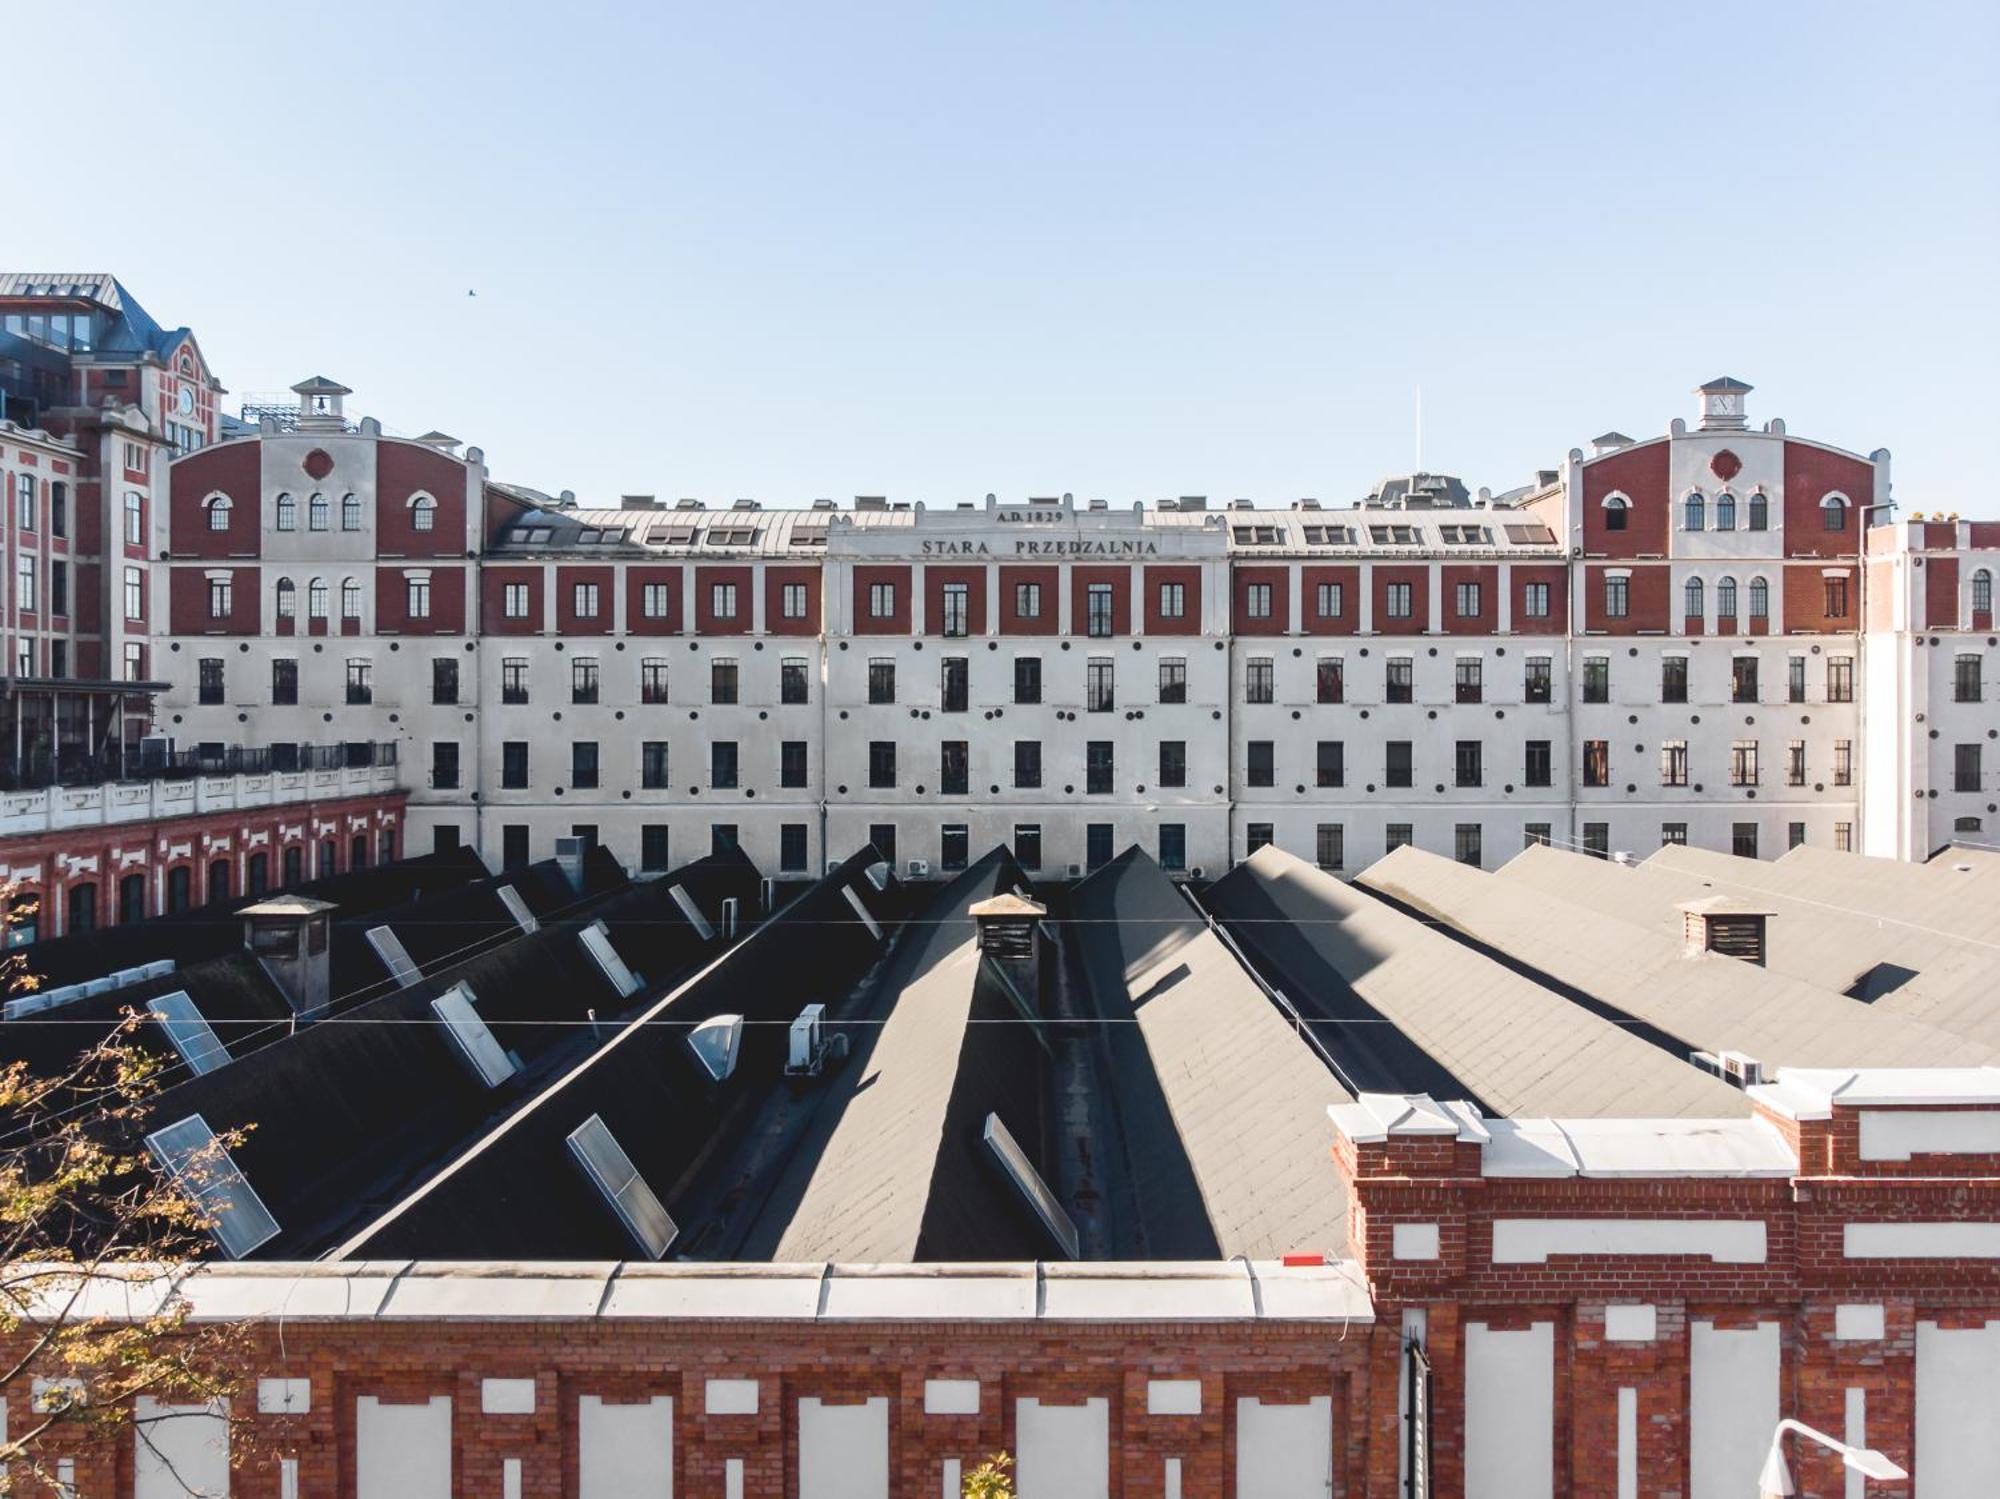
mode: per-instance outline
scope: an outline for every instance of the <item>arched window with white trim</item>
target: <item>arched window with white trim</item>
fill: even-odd
[[[1716,612],[1718,622],[1735,620],[1737,612],[1737,586],[1733,577],[1724,577],[1718,581]]]
[[[1629,499],[1621,493],[1614,493],[1605,497],[1602,502],[1605,530],[1610,531],[1624,531],[1629,528],[1630,512]]]
[[[1769,497],[1761,488],[1749,494],[1747,505],[1747,529],[1753,532],[1763,532],[1769,529]]]
[[[1973,573],[1971,579],[1971,607],[1974,612],[1991,613],[1993,606],[1993,577],[1990,570],[1982,568]]]
[[[1748,588],[1749,615],[1753,622],[1767,620],[1769,611],[1769,589],[1767,580],[1760,576],[1751,579]]]
[[[351,492],[343,495],[341,506],[341,529],[345,532],[359,532],[362,528],[362,504],[359,496]]]
[[[291,532],[297,530],[297,502],[295,496],[288,492],[277,495],[275,503],[275,528],[281,532]]]
[[[207,529],[212,532],[225,532],[229,529],[232,509],[232,502],[226,494],[216,493],[209,496],[204,502],[207,521]]]
[[[1846,496],[1834,491],[1823,497],[1820,503],[1824,530],[1828,532],[1841,532],[1847,528],[1847,517],[1850,503]]]
[[[361,616],[361,590],[358,581],[353,578],[346,578],[341,584],[341,612],[343,620],[359,620]]]
[[[296,614],[296,586],[290,578],[281,578],[277,581],[275,593],[275,607],[276,617],[283,619],[293,619]]]
[[[1684,617],[1689,623],[1699,624],[1705,617],[1705,594],[1703,580],[1699,577],[1690,577],[1684,587]]]
[[[308,612],[311,619],[325,620],[328,615],[328,587],[323,579],[316,577],[310,580],[308,587]]]
[[[436,516],[436,502],[430,495],[421,492],[412,496],[409,502],[411,529],[417,532],[429,532],[434,529]]]
[[[315,532],[323,532],[329,530],[329,505],[324,493],[315,492],[308,499],[308,529]]]
[[[1698,490],[1690,492],[1684,499],[1683,510],[1683,529],[1692,532],[1702,531],[1705,527],[1705,500],[1703,494]]]
[[[1719,531],[1733,531],[1736,527],[1736,499],[1732,492],[1725,490],[1717,495],[1714,508],[1714,530]]]

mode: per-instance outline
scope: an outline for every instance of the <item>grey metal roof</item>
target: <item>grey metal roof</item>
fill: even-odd
[[[1742,1093],[1616,1021],[1581,1007],[1457,940],[1269,844],[1211,888],[1204,899],[1254,961],[1307,1013],[1343,1018],[1320,1033],[1337,1054],[1379,1071],[1379,1076],[1355,1079],[1364,1088],[1448,1096],[1422,1070],[1424,1060],[1441,1069],[1490,1114],[1583,1117],[1607,1115],[1662,1117],[1748,1114]],[[1393,1044],[1404,1037],[1422,1053],[1413,1079],[1395,1074],[1408,1063]]]
[[[1359,877],[1364,883],[1528,966],[1551,982],[1572,987],[1684,1041],[1692,1049],[1740,1051],[1773,1066],[1918,1066],[1987,1061],[1996,1049],[1731,958],[1687,955],[1683,945],[1642,923],[1607,919],[1569,901],[1407,846],[1378,861]]]
[[[1261,1256],[1338,1248],[1346,1242],[1346,1196],[1331,1157],[1327,1107],[1353,1100],[1152,859],[1135,847],[1076,886],[1064,939],[1077,947],[1111,1050],[1130,1159],[1150,1232],[1164,1232],[1161,1214],[1197,1214],[1181,1227],[1188,1236],[1212,1233],[1213,1254]],[[1137,1107],[1152,1097],[1156,1109]]]

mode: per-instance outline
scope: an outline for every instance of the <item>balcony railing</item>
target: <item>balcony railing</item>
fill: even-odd
[[[31,750],[23,756],[0,755],[0,790],[17,791],[69,786],[86,787],[111,783],[183,780],[202,776],[247,775],[387,767],[397,764],[397,745],[393,742],[358,742],[327,745],[288,744],[260,747],[231,746],[170,751],[149,746],[124,753],[97,756],[57,755]]]

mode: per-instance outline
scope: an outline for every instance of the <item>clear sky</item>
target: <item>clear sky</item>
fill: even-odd
[[[1414,389],[1423,387],[1425,464],[1503,490],[1609,427],[1644,437],[1695,411],[1690,386],[1726,372],[1754,383],[1750,415],[1855,449],[1891,448],[1901,504],[1990,516],[2000,383],[2000,4],[1962,3],[1633,4],[885,3],[531,3],[99,4],[81,27],[74,7],[0,0],[13,188],[0,228],[6,269],[115,272],[162,321],[192,325],[234,399],[323,372],[355,388],[351,408],[411,434],[437,426],[485,449],[497,476],[610,504],[621,491],[786,504],[872,492],[941,505],[986,494],[1351,500],[1415,461]]]

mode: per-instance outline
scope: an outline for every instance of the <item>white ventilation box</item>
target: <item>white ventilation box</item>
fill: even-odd
[[[760,880],[760,899],[761,911],[768,915],[776,909],[777,897],[777,880],[767,877]]]
[[[724,941],[734,940],[738,927],[740,914],[740,899],[732,896],[721,901],[719,934]]]
[[[930,866],[929,861],[921,859],[911,859],[906,862],[907,877],[914,879],[927,879],[930,874]]]
[[[823,1030],[824,1004],[816,1003],[807,1005],[790,1027],[788,1055],[786,1070],[788,1075],[817,1075],[824,1061],[825,1045]]]

